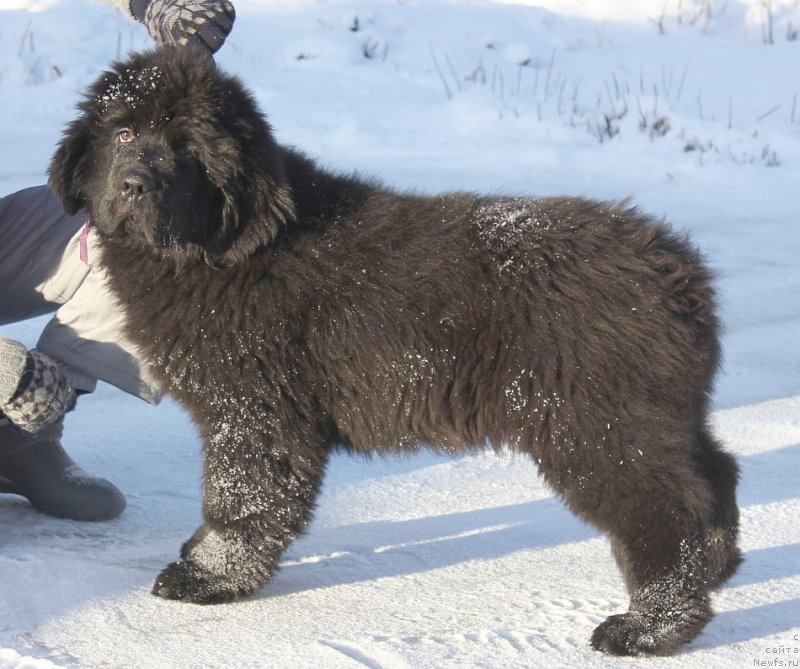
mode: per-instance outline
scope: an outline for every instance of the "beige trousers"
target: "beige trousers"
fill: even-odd
[[[158,403],[160,394],[148,376],[135,348],[122,334],[123,315],[108,289],[103,272],[94,262],[97,256],[93,231],[83,241],[85,261],[81,258],[81,239],[86,218],[85,213],[70,217],[63,210],[59,201],[46,185],[23,190],[0,199],[0,326],[52,312],[56,312],[42,333],[36,347],[60,362],[76,390],[92,391],[99,379],[152,403]]]

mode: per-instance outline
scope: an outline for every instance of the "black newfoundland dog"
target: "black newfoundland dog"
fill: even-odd
[[[697,635],[712,616],[708,593],[731,576],[741,559],[737,547],[736,464],[711,435],[707,426],[709,395],[718,362],[718,330],[709,273],[688,241],[628,206],[570,198],[510,198],[454,192],[432,197],[398,193],[372,182],[325,172],[301,154],[274,142],[270,127],[241,83],[196,54],[168,51],[139,54],[107,71],[90,89],[50,165],[51,184],[70,213],[86,207],[102,241],[101,262],[128,317],[128,334],[141,348],[159,381],[193,416],[205,440],[204,523],[156,580],[153,592],[161,597],[201,603],[225,602],[254,592],[272,577],[284,548],[308,525],[329,455],[337,446],[359,454],[431,448],[450,454],[505,445],[536,460],[546,481],[574,512],[607,534],[630,593],[630,611],[608,618],[592,634],[593,647],[616,655],[668,654]]]

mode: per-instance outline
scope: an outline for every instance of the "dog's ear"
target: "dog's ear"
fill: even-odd
[[[211,264],[228,266],[240,263],[260,248],[271,244],[295,217],[295,208],[286,173],[285,152],[275,141],[270,125],[258,108],[257,102],[240,81],[217,70],[213,60],[193,62],[189,71],[207,75],[204,81],[196,85],[201,91],[207,88],[207,97],[215,101],[216,107],[201,113],[185,114],[197,119],[188,135],[193,138],[195,153],[204,167],[209,180],[217,188],[221,198],[221,214],[203,244],[206,257]]]
[[[262,167],[240,173],[222,187],[223,200],[222,225],[206,248],[224,265],[237,264],[251,255],[258,249],[273,242],[284,227],[294,218],[295,212],[291,193],[283,178]]]
[[[71,215],[76,213],[86,205],[86,196],[84,192],[85,174],[87,162],[86,155],[90,141],[90,134],[89,124],[85,117],[81,117],[68,126],[49,165],[49,183],[55,194],[59,197],[66,212]]]
[[[279,234],[295,217],[294,201],[287,180],[284,163],[284,152],[273,139],[269,125],[255,110],[255,104],[251,103],[230,116],[241,126],[234,130],[218,128],[213,137],[208,137],[204,143],[205,155],[201,158],[211,182],[219,189],[222,199],[221,219],[203,246],[211,263],[228,266],[238,264],[253,254],[257,249],[271,244]],[[242,92],[242,99],[246,101],[250,98]]]

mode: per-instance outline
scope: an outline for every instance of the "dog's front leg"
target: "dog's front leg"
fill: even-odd
[[[205,440],[204,523],[183,547],[180,560],[169,565],[157,578],[152,593],[161,597],[205,604],[226,602],[254,592],[271,578],[283,550],[304,528],[310,519],[327,458],[326,450],[316,435],[307,433],[288,436],[285,430],[272,430],[268,433],[248,434],[246,429],[234,429],[228,423]]]

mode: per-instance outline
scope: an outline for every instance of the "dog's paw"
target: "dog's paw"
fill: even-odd
[[[698,635],[712,615],[710,609],[704,600],[693,601],[689,600],[665,613],[661,612],[630,612],[609,617],[595,629],[591,639],[592,648],[608,654],[620,656],[665,656],[673,653]]]
[[[244,593],[227,579],[217,574],[212,573],[196,563],[187,559],[169,564],[157,578],[151,592],[155,595],[166,599],[170,599],[201,604],[213,604],[229,602],[239,597]]]
[[[645,656],[657,654],[656,641],[648,632],[648,628],[641,616],[635,614],[627,613],[612,616],[608,618],[594,630],[591,640],[591,644],[594,649],[611,655],[624,656]]]

